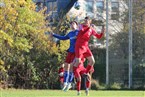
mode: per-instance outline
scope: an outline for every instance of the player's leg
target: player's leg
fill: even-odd
[[[89,95],[89,91],[91,84],[91,78],[90,74],[88,74],[86,80],[86,88],[85,92],[87,96]]]
[[[69,77],[67,86],[65,90],[66,91],[68,91],[72,86],[72,82],[74,78],[73,68],[73,64],[71,62],[69,72]]]
[[[71,56],[70,63],[71,61],[69,71],[70,71],[69,74],[69,83],[72,83],[74,77],[73,68],[73,62],[75,58],[75,53],[71,53]]]
[[[67,88],[69,77],[69,70],[70,64],[66,63],[63,64],[65,64],[64,69],[65,70],[64,73],[64,85],[62,89],[63,90],[65,90],[66,86]]]
[[[75,58],[75,61],[74,66],[77,67],[80,63],[81,65],[81,57],[79,58]]]
[[[81,91],[81,81],[80,68],[77,68],[76,73],[75,71],[75,75],[77,82],[76,86],[77,88],[77,95],[80,95],[81,94],[80,89]]]
[[[81,61],[81,58],[75,58],[75,61],[73,63],[73,71],[76,78],[77,78],[81,75],[78,73],[79,68],[78,70],[78,64],[82,62],[78,62]],[[78,87],[80,83],[80,82],[77,81]]]
[[[89,73],[86,74],[86,69],[83,65],[82,68],[81,73],[80,71],[81,76],[85,78],[85,85],[86,89],[85,92],[88,97],[89,94],[89,90],[91,83],[91,77]]]
[[[81,78],[80,71],[81,73],[81,69],[78,65],[78,68],[77,66],[74,72],[74,75],[76,79],[77,83],[76,82],[77,91],[77,95],[80,95],[81,83]]]
[[[86,50],[84,46],[83,47],[79,46],[76,45],[75,48],[75,61],[74,66],[77,67],[80,63],[81,65],[82,59],[83,57],[84,59],[83,55]]]
[[[87,77],[85,77],[85,84],[86,88],[85,92],[88,97],[89,93],[89,90],[91,86],[91,81],[92,73],[94,72],[94,68],[91,68],[90,72],[88,74],[87,72]],[[84,71],[84,75],[86,72],[87,71]],[[87,67],[88,67],[88,66],[87,65]],[[87,69],[86,68],[86,70],[87,70]]]
[[[72,82],[74,77],[73,68],[73,62],[75,58],[75,53],[70,53],[69,57],[70,55],[69,60],[70,63],[71,61],[70,65],[69,70],[69,75],[68,84],[66,90],[67,92],[72,86]]]
[[[86,73],[89,73],[91,69],[92,69],[94,64],[95,64],[95,61],[93,56],[92,53],[89,48],[87,48],[87,52],[83,55],[87,58],[88,62],[88,64],[86,69]]]
[[[77,77],[77,95],[80,95],[81,85],[81,76]]]
[[[74,76],[73,69],[73,63],[70,64],[70,70],[69,68],[70,74],[69,82],[72,82]]]
[[[75,54],[75,53],[68,52],[66,58],[65,63],[66,63],[65,67],[64,80],[64,88],[61,90],[66,90],[68,84],[70,73],[69,69],[70,71],[70,63],[74,60]]]

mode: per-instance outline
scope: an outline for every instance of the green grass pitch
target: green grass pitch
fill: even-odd
[[[67,92],[66,92],[59,90],[23,90],[17,89],[19,90],[13,89],[9,89],[11,90],[0,90],[0,95],[1,93],[0,97],[86,97],[86,96],[85,93],[85,91],[83,90],[81,90],[81,95],[79,96],[75,95],[78,93],[74,90],[71,90]],[[89,96],[87,96],[88,97],[145,97],[145,92],[143,91],[118,91],[120,90],[114,91],[103,91],[97,90],[99,91],[91,90],[90,91]]]

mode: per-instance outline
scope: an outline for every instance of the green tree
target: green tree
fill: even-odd
[[[139,79],[143,79],[144,71],[142,67],[145,62],[144,59],[145,61],[144,53],[145,55],[145,46],[144,42],[145,38],[145,29],[144,31],[145,23],[145,12],[144,8],[145,4],[142,0],[133,0],[133,16],[132,14],[133,20],[132,30],[133,34],[133,42],[132,46],[133,58],[133,76],[134,82],[132,83],[136,83],[135,81]],[[124,19],[122,22],[124,26],[124,28],[119,32],[111,36],[111,43],[109,48],[110,53],[109,54],[110,62],[112,62],[112,64],[110,64],[110,69],[113,68],[112,70],[114,70],[112,74],[112,75],[117,76],[118,71],[117,70],[121,70],[120,71],[119,73],[123,75],[121,76],[109,78],[113,80],[118,78],[120,82],[121,80],[124,81],[126,84],[125,80],[128,80],[128,75],[125,74],[128,73],[128,59],[129,51],[128,53],[129,47],[128,49],[129,43],[129,23],[128,16],[129,12],[128,11],[124,13],[125,18]],[[141,70],[139,69],[142,68]],[[111,59],[112,57],[112,61]],[[112,65],[113,64],[115,65]],[[117,69],[118,68],[120,69]],[[115,70],[116,69],[116,72]]]
[[[57,73],[58,67],[63,57],[64,57],[62,53],[65,49],[66,47],[62,45],[58,48],[55,43],[51,41],[51,40],[48,36],[43,33],[47,31],[50,32],[51,30],[49,26],[46,26],[45,17],[43,13],[44,13],[45,9],[40,11],[41,12],[35,12],[35,4],[31,1],[33,0],[4,0],[4,6],[0,6],[0,74],[2,74],[0,81],[1,83],[12,84],[17,88],[48,88],[53,79],[55,84],[57,80],[57,76],[56,73]],[[51,71],[55,72],[52,76]],[[52,79],[48,81],[47,79]],[[41,84],[44,83],[45,85]],[[65,43],[60,43],[63,44]]]

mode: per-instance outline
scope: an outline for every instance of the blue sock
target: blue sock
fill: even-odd
[[[64,73],[64,84],[67,84],[69,80],[69,73],[70,72],[66,71]]]
[[[74,76],[73,72],[69,72],[69,82],[70,84],[73,80]]]

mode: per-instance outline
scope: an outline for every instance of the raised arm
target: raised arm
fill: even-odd
[[[53,33],[52,35],[54,35],[52,36],[61,40],[65,40],[69,39],[68,34],[64,36],[63,36],[56,34]]]
[[[103,36],[105,31],[104,27],[103,27],[100,34],[99,34],[93,29],[92,28],[92,33],[95,37],[99,39],[103,37],[101,36]]]

